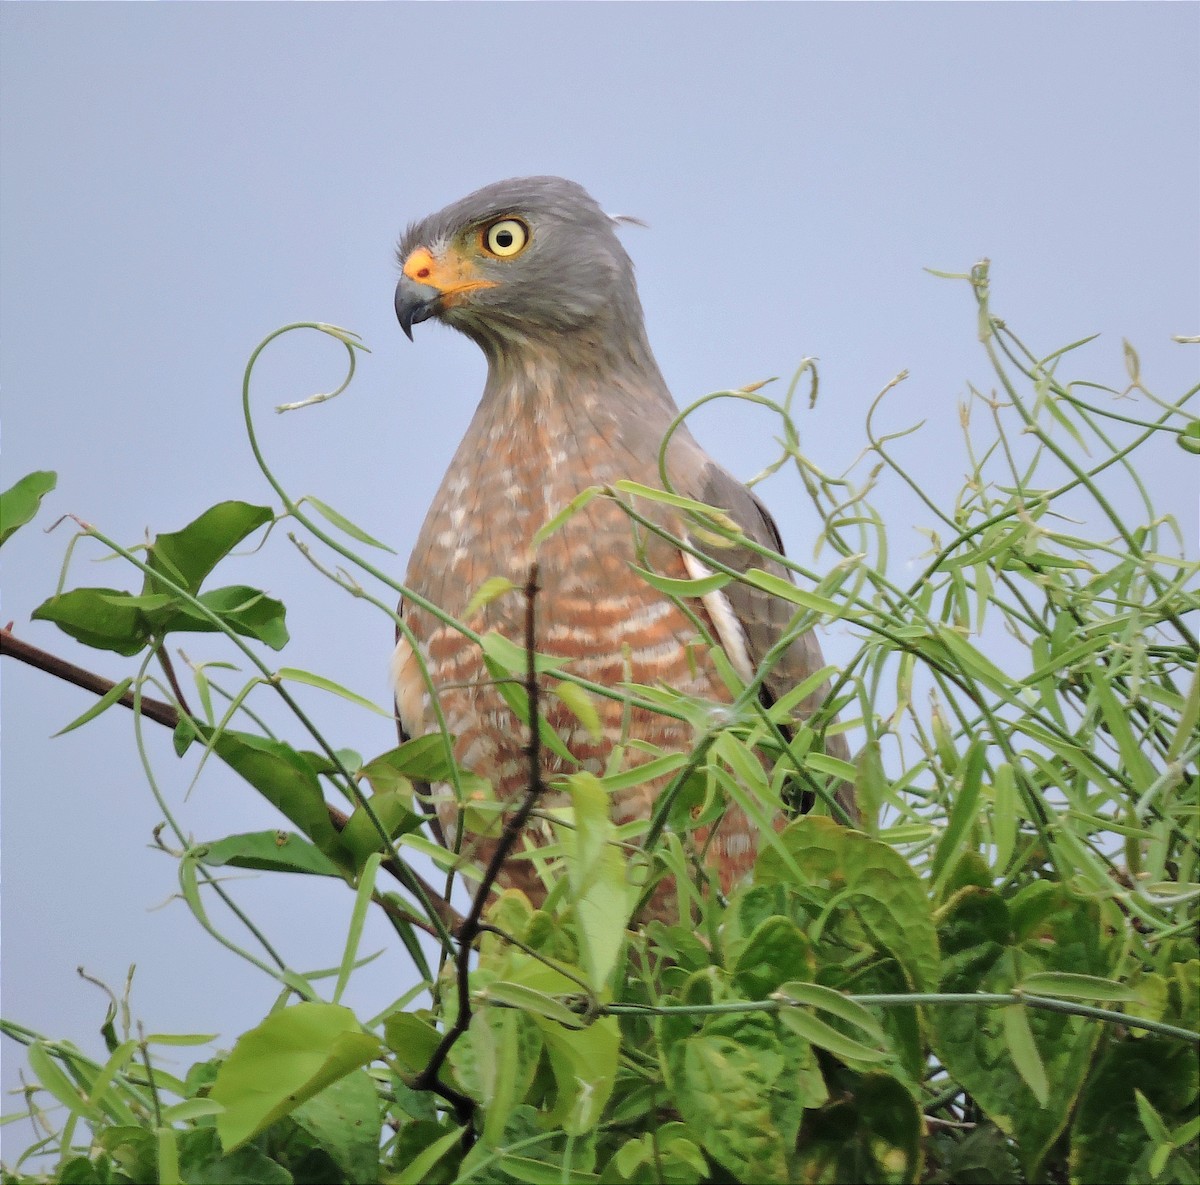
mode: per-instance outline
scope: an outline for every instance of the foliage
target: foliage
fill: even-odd
[[[703,557],[714,575],[696,583],[643,576],[682,601],[741,579],[793,602],[792,635],[836,621],[857,640],[851,660],[767,708],[757,694],[772,655],[748,685],[727,670],[732,702],[720,710],[653,686],[596,687],[516,639],[472,636],[526,722],[544,686],[591,728],[595,695],[617,696],[691,721],[697,738],[691,754],[653,754],[637,770],[567,778],[571,807],[544,813],[556,841],[531,853],[550,891],[540,910],[516,891],[480,894],[470,918],[456,918],[408,863],[421,852],[458,877],[461,861],[422,836],[424,784],[451,782],[465,811],[501,813],[478,777],[455,767],[446,736],[417,738],[368,760],[335,744],[290,695],[298,682],[371,707],[347,688],[263,657],[287,645],[284,605],[247,585],[207,586],[251,534],[284,520],[307,536],[296,543],[325,575],[386,614],[402,587],[353,549],[380,545],[320,500],[290,498],[262,459],[249,406],[250,361],[244,393],[249,439],[280,505],[226,501],[137,551],[80,528],[140,573],[140,589],[61,589],[35,612],[87,645],[142,659],[73,728],[152,686],[170,699],[178,754],[221,761],[277,807],[293,829],[190,842],[153,778],[158,806],[178,845],[181,893],[199,922],[216,933],[205,900],[231,893],[215,872],[226,867],[341,878],[355,898],[354,918],[331,992],[314,972],[286,966],[268,942],[240,953],[281,984],[278,1006],[229,1050],[173,1078],[155,1054],[208,1037],[134,1034],[124,1000],[104,1020],[104,1059],[6,1022],[28,1058],[27,1112],[46,1134],[6,1170],[5,1180],[82,1182],[841,1182],[1196,1181],[1200,1130],[1197,761],[1200,751],[1196,576],[1171,515],[1155,513],[1137,471],[1147,444],[1171,438],[1192,452],[1200,427],[1183,409],[1146,391],[1131,347],[1125,391],[1057,377],[1082,341],[1039,359],[989,312],[986,265],[968,275],[996,385],[961,408],[968,480],[951,509],[930,498],[874,423],[885,389],[866,424],[871,473],[860,486],[828,475],[801,452],[791,404],[802,382],[817,383],[808,361],[780,403],[753,388],[722,394],[770,407],[782,425],[780,465],[794,464],[825,525],[818,548],[837,557],[825,575],[763,550],[796,573],[797,586]],[[362,918],[382,908],[412,957],[418,985],[382,1017],[358,1018],[339,1001],[357,967]],[[762,827],[761,855],[747,883],[725,900],[703,873],[702,838],[731,800]],[[890,478],[910,487],[931,515],[931,550],[915,579],[890,575],[882,499]],[[167,639],[190,631],[221,633],[253,673],[237,692],[222,691],[203,664],[192,666],[197,708],[188,706],[167,657]],[[704,538],[737,536],[724,515],[665,491],[623,483],[585,491],[544,529],[548,534],[594,497],[615,500],[644,531],[659,530],[645,504],[667,500],[699,520]],[[608,820],[607,794],[652,777],[669,778],[652,819],[618,828]],[[666,871],[678,882],[679,917],[629,928],[642,879]],[[33,474],[4,496],[4,533],[32,519],[53,475]],[[295,740],[265,733],[249,703],[277,694],[295,714]],[[772,824],[796,779],[820,798],[818,810],[776,833]],[[861,831],[843,827],[830,794],[842,778],[854,781],[863,813]],[[830,675],[834,689],[817,715],[792,728],[792,708]],[[828,730],[849,730],[859,751],[853,766],[823,754]],[[436,973],[417,944],[418,929],[436,935],[446,955]],[[1144,511],[1133,526],[1117,510],[1119,477]],[[353,367],[357,342],[342,330],[311,325],[344,343]],[[488,581],[476,599],[515,592],[507,582]],[[325,552],[355,567],[331,570]]]

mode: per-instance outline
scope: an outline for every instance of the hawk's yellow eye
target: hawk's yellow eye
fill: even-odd
[[[501,258],[507,258],[517,255],[526,245],[530,235],[525,224],[516,219],[507,218],[493,223],[486,228],[483,235],[484,246],[492,254]]]

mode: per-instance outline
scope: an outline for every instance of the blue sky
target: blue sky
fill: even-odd
[[[994,306],[1039,352],[1099,332],[1079,370],[1119,387],[1123,336],[1138,346],[1150,388],[1172,398],[1196,380],[1196,354],[1170,336],[1196,332],[1200,297],[1200,10],[1194,5],[582,4],[6,5],[0,54],[0,315],[4,486],[35,467],[60,472],[40,524],[72,511],[126,544],[182,524],[221,499],[270,500],[241,432],[239,390],[245,358],[267,332],[293,320],[324,320],[358,331],[370,347],[351,392],[335,402],[279,419],[268,408],[338,382],[342,363],[332,344],[293,336],[266,356],[255,391],[265,446],[291,490],[319,495],[396,549],[387,562],[397,576],[482,384],[483,362],[469,342],[432,325],[405,342],[391,312],[395,240],[405,224],[494,179],[554,172],[582,181],[607,208],[648,222],[626,231],[658,360],[678,400],[792,371],[807,354],[821,358],[822,400],[800,420],[806,449],[836,471],[859,454],[865,407],[900,369],[912,372],[893,404],[894,428],[927,419],[908,456],[947,495],[963,478],[956,409],[970,381],[988,384],[968,288],[927,275],[992,258]],[[115,985],[136,962],[134,1007],[149,1031],[214,1031],[226,1046],[270,1006],[275,987],[204,935],[177,901],[174,863],[150,846],[158,818],[124,712],[56,740],[48,736],[89,706],[87,694],[6,661],[3,665],[4,1012],[8,1017],[97,1051],[104,998],[75,975],[77,965]],[[323,584],[280,535],[234,576],[288,597],[293,646],[285,657],[384,702],[391,624]],[[337,886],[248,877],[231,886],[299,967],[336,965],[351,901]],[[83,650],[28,613],[54,589],[69,533],[26,529],[3,549],[3,614],[25,638],[117,679],[133,668],[118,657]],[[183,800],[190,773],[151,730],[146,745],[164,792],[196,839],[278,825],[279,817],[215,769]],[[771,459],[770,426],[745,408],[722,403],[698,416],[696,433],[731,470],[747,477]],[[1148,473],[1160,502],[1196,540],[1195,460],[1167,443]],[[404,990],[408,966],[380,927],[365,942],[389,951],[359,977],[350,1001],[368,1015]],[[310,696],[339,743],[373,753],[392,743],[389,723]],[[795,555],[810,557],[813,522],[796,487],[781,479],[762,488]],[[89,545],[73,561],[73,582],[135,585]],[[926,547],[897,499],[893,543],[901,561]],[[183,643],[194,658],[227,657],[203,636]],[[11,1088],[19,1061],[8,1048],[3,1081]]]

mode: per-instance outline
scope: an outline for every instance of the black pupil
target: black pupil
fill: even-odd
[[[495,239],[497,246],[504,248],[512,246],[514,239],[512,232],[507,229],[501,229],[496,232]]]

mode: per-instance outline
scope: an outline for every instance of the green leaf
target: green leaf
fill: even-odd
[[[286,667],[276,671],[276,678],[283,681],[299,683],[326,691],[348,701],[353,704],[390,719],[393,715],[392,711],[383,709],[366,697],[357,694],[330,679],[301,669]]]
[[[845,616],[845,606],[828,598],[798,588],[788,579],[757,568],[751,568],[739,578],[744,582],[787,601],[814,612],[836,618]]]
[[[327,1087],[292,1112],[290,1119],[315,1139],[318,1145],[342,1171],[349,1182],[375,1182],[379,1175],[379,1153],[382,1118],[377,1089],[371,1077],[363,1070],[355,1070]]]
[[[483,636],[481,642],[486,667],[496,681],[496,688],[519,721],[528,728],[530,721],[529,704],[525,686],[526,668],[526,651],[496,632],[489,632]],[[556,732],[539,713],[538,726],[540,743],[572,767],[579,765]],[[554,670],[569,663],[570,659],[534,654],[535,668],[538,672]]]
[[[1193,419],[1176,435],[1176,442],[1181,448],[1190,453],[1200,455],[1200,419]]]
[[[256,868],[265,872],[300,872],[319,877],[342,877],[342,870],[317,847],[292,831],[249,831],[239,835],[230,835],[211,843],[200,844],[196,851],[200,863],[208,867]]]
[[[962,852],[962,844],[967,831],[975,822],[986,757],[987,745],[977,738],[970,745],[963,766],[961,782],[954,797],[945,829],[938,843],[930,868],[935,895],[939,895],[947,874]]]
[[[815,962],[811,946],[805,934],[790,918],[776,915],[767,917],[756,926],[741,948],[733,968],[733,984],[737,991],[748,999],[764,999],[788,981],[811,977],[815,969]]]
[[[1200,1088],[1200,1068],[1194,1050],[1179,1041],[1151,1036],[1112,1042],[1090,1074],[1076,1109],[1070,1136],[1070,1179],[1081,1182],[1132,1182],[1147,1178],[1146,1161],[1156,1146],[1145,1126],[1146,1114],[1138,1101],[1140,1095],[1168,1130],[1196,1120],[1198,1112],[1197,1093]]]
[[[630,883],[626,874],[627,862],[615,844],[615,828],[610,817],[608,796],[599,780],[592,773],[578,772],[566,779],[572,804],[574,828],[560,828],[560,837],[566,849],[570,897],[575,909],[583,963],[593,990],[603,990],[618,959],[630,915],[638,897],[638,889]]]
[[[1083,1085],[1103,1026],[1088,1018],[1020,1006],[1001,1008],[947,1008],[939,1010],[937,1025],[930,1030],[934,1050],[952,1078],[964,1087],[1001,1130],[1017,1141],[1026,1176],[1036,1179],[1043,1158],[1063,1129]],[[1050,881],[1033,881],[1006,902],[995,890],[971,886],[960,889],[941,911],[940,930],[944,965],[939,991],[1009,993],[1035,975],[1050,972],[1110,979],[1114,956],[1101,927],[1099,904]]]
[[[599,714],[591,695],[581,687],[565,680],[559,680],[553,686],[552,693],[566,706],[585,728],[593,740],[600,741],[603,736],[603,728]]]
[[[180,1176],[174,1179],[190,1183],[201,1182],[224,1185],[292,1185],[294,1179],[287,1169],[256,1146],[244,1146],[225,1154],[220,1145],[215,1128],[206,1127],[179,1133],[179,1162]],[[166,1180],[156,1175],[138,1178],[138,1180]]]
[[[420,1073],[427,1066],[441,1039],[441,1034],[431,1025],[411,1012],[395,1012],[384,1018],[385,1043],[397,1056],[402,1066],[413,1075]]]
[[[524,680],[527,673],[527,653],[524,647],[513,642],[503,635],[495,631],[489,631],[481,637],[481,647],[486,658],[499,667],[502,672],[519,680]],[[561,669],[569,663],[570,658],[558,657],[535,653],[535,670],[540,673]]]
[[[233,1050],[222,1064],[209,1096],[226,1107],[216,1122],[223,1147],[230,1152],[333,1083],[379,1056],[381,1046],[377,1038],[363,1031],[351,1011],[338,1005],[304,1002],[278,1011],[239,1038]]]
[[[700,598],[722,589],[731,581],[732,577],[724,573],[717,573],[694,579],[678,579],[665,577],[632,564],[631,569],[653,588],[670,596],[681,598]]]
[[[0,495],[0,546],[19,528],[31,521],[36,515],[43,497],[55,488],[58,476],[52,471],[35,471],[28,474]]]
[[[384,752],[364,765],[359,774],[368,779],[377,792],[399,789],[398,779],[435,783],[449,781],[452,777],[453,769],[445,739],[440,733],[434,732],[405,742],[398,747]]]
[[[301,754],[285,743],[231,730],[220,732],[213,743],[213,749],[221,759],[247,781],[309,837],[326,856],[335,861],[345,860],[346,851],[334,829],[316,776]],[[209,735],[206,728],[201,735]]]
[[[1112,980],[1089,975],[1050,971],[1034,973],[1026,976],[1015,988],[1020,991],[1031,994],[1051,997],[1120,1002],[1136,1000],[1136,994],[1129,986]]]
[[[384,828],[389,840],[418,830],[424,823],[426,817],[411,810],[412,794],[411,786],[405,791],[387,791],[373,795],[368,800],[371,810]],[[360,804],[355,809],[341,833],[341,843],[352,856],[355,868],[360,868],[369,855],[387,849],[375,823]]]
[[[795,1003],[808,1005],[826,1011],[862,1031],[873,1041],[885,1045],[887,1038],[877,1019],[862,1005],[840,992],[820,984],[804,981],[785,982],[778,990],[778,994]]]
[[[567,1027],[578,1027],[582,1024],[581,1018],[563,1003],[553,996],[522,984],[499,980],[487,985],[483,998],[519,1009],[532,1016],[540,1016]]]
[[[585,1029],[569,1029],[542,1017],[534,1016],[533,1020],[541,1032],[557,1089],[557,1103],[546,1119],[547,1126],[560,1126],[569,1135],[583,1135],[593,1130],[599,1123],[615,1082],[621,1039],[616,1018],[604,1016]]]
[[[330,523],[357,541],[392,554],[396,554],[394,550],[368,533],[325,503],[311,495],[307,495],[301,500],[312,506]]]
[[[840,826],[827,817],[808,817],[791,822],[778,836],[784,852],[766,846],[756,859],[755,884],[793,884],[836,906],[832,921],[854,929],[855,940],[887,951],[901,964],[916,990],[932,990],[939,974],[937,941],[926,888],[903,856],[886,844]],[[793,868],[800,871],[802,880],[798,884]]]
[[[178,532],[159,534],[150,549],[148,563],[153,572],[160,572],[173,581],[182,583],[189,592],[195,593],[216,564],[254,531],[275,518],[270,507],[256,506],[238,501],[226,501],[211,507]],[[147,577],[146,592],[158,591],[153,587],[153,577]]]
[[[922,1179],[922,1116],[910,1092],[895,1077],[876,1071],[860,1074],[841,1074],[839,1094],[813,1118],[797,1148],[790,1179],[796,1181],[898,1183],[911,1183]],[[993,1182],[991,1176],[940,1177],[964,1185],[970,1182]]]
[[[74,720],[53,734],[51,738],[63,735],[79,727],[100,715],[123,697],[133,683],[133,677],[126,677],[107,691],[100,699]]]
[[[603,486],[593,486],[585,489],[578,494],[560,511],[537,530],[533,536],[531,543],[534,548],[538,547],[548,538],[599,494],[603,493]]]
[[[464,1128],[456,1127],[418,1153],[397,1173],[386,1178],[387,1185],[422,1185],[430,1179],[431,1171],[437,1163],[444,1156],[462,1140]]]
[[[696,1141],[731,1174],[743,1181],[782,1181],[787,1179],[787,1151],[771,1111],[771,1095],[784,1065],[780,1053],[749,1047],[729,1037],[703,1034],[684,1039],[678,1058],[678,1070],[673,1086],[674,1098]]]
[[[1023,1005],[1013,1005],[1000,1009],[1006,1043],[1013,1063],[1042,1108],[1046,1106],[1049,1094],[1049,1086],[1044,1065],[1038,1052],[1029,1024],[1026,1010]]]
[[[850,1063],[871,1064],[885,1060],[890,1053],[875,1049],[851,1038],[832,1026],[800,1008],[784,1008],[779,1014],[780,1022],[813,1045],[827,1050],[839,1058]]]
[[[129,603],[130,593],[101,587],[71,589],[45,601],[32,612],[31,619],[51,621],[74,639],[93,648],[110,650],[129,657],[138,653],[149,640],[149,629],[144,615]]]
[[[522,587],[505,577],[495,576],[484,581],[474,593],[462,617],[466,620],[472,618],[477,611],[510,592],[518,590]]]
[[[38,1040],[33,1042],[27,1047],[26,1056],[30,1069],[42,1087],[73,1114],[97,1123],[102,1122],[102,1114],[96,1106],[84,1097],[79,1088],[63,1069],[58,1059],[52,1055],[46,1042]]]
[[[281,650],[290,638],[285,623],[286,610],[282,602],[267,596],[259,590],[246,586],[230,586],[203,593],[198,597],[200,603],[217,615],[228,628],[238,635],[255,638],[276,650]],[[160,625],[159,632],[182,631],[212,632],[219,628],[190,606],[180,603],[177,612]]]

